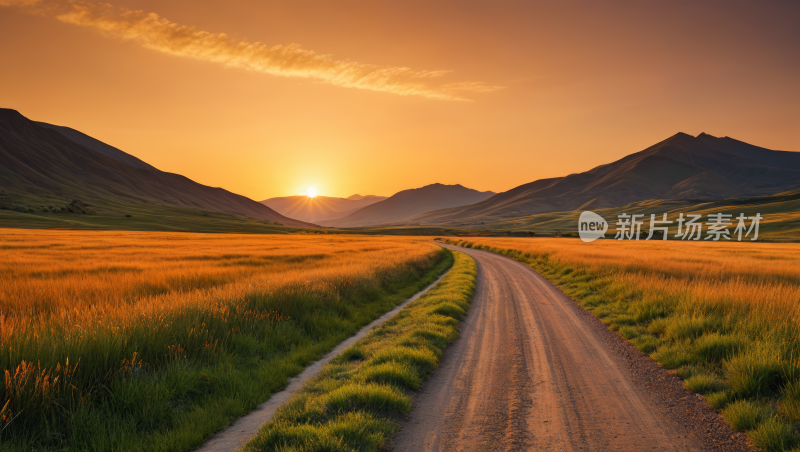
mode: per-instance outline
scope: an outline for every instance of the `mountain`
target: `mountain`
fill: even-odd
[[[444,225],[471,225],[544,213],[577,210],[589,210],[622,206],[633,202],[654,199],[717,200],[735,197],[766,196],[800,187],[800,153],[769,150],[727,137],[719,138],[703,133],[696,137],[683,133],[679,133],[644,150],[585,172],[562,177],[538,180],[512,189],[471,205],[426,212],[409,220],[407,224]]]
[[[287,226],[304,228],[317,226],[285,217],[266,206],[243,196],[197,183],[181,175],[161,171],[134,157],[73,129],[31,121],[13,109],[0,109],[0,185],[5,197],[23,205],[65,206],[66,210],[90,213],[98,209],[119,213],[125,206],[158,205],[220,212],[280,223]]]
[[[114,147],[100,141],[69,127],[57,126],[42,122],[34,122],[39,126],[56,131],[63,135],[74,142],[106,156],[138,168],[154,171],[159,171],[159,170],[143,161]]]
[[[360,200],[370,198],[380,198],[380,200],[386,199],[387,197],[372,195],[365,195],[363,196],[359,194],[356,194],[352,195],[345,199],[352,200]]]
[[[320,221],[319,224],[336,227],[363,227],[402,223],[414,216],[430,210],[465,205],[481,201],[496,194],[490,191],[481,192],[458,185],[444,185],[438,183],[419,188],[401,191],[386,199],[358,210],[344,217],[333,220]]]
[[[314,223],[320,221],[340,218],[348,215],[364,207],[386,199],[386,197],[370,195],[366,196],[354,195],[347,198],[342,198],[319,196],[312,198],[305,196],[276,197],[261,201],[261,203],[290,218]]]

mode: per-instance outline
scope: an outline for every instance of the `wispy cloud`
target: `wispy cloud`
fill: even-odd
[[[172,22],[155,14],[118,8],[108,4],[66,0],[0,0],[0,6],[15,7],[30,13],[54,17],[63,22],[97,30],[110,37],[135,42],[146,48],[170,55],[191,58],[276,76],[312,79],[337,86],[445,100],[469,100],[463,97],[463,92],[491,92],[502,88],[479,82],[444,83],[440,80],[451,71],[439,70],[416,70],[405,67],[388,67],[346,60],[340,60],[305,49],[297,44],[269,46],[263,43],[237,40],[223,33],[212,33]]]

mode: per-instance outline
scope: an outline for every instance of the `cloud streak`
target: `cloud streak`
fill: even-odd
[[[165,54],[211,62],[232,68],[238,68],[275,76],[311,79],[336,86],[444,100],[469,100],[462,96],[467,92],[492,92],[503,88],[479,82],[444,83],[440,81],[450,70],[416,70],[405,67],[388,67],[346,60],[337,60],[328,55],[322,55],[295,44],[269,46],[263,43],[237,40],[223,33],[212,33],[172,22],[155,14],[116,8],[108,4],[63,0],[0,0],[0,6],[15,7],[29,13],[53,17],[65,23],[97,30],[110,37],[134,42],[146,48]]]

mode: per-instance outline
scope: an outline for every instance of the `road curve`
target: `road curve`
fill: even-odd
[[[471,310],[461,327],[461,337],[448,348],[440,365],[415,399],[414,408],[391,446],[394,451],[646,451],[689,451],[705,449],[663,401],[654,398],[645,385],[639,383],[610,344],[609,332],[549,282],[525,265],[494,253],[445,245],[475,258],[478,268],[478,283]]]

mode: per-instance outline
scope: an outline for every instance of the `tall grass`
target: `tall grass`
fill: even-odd
[[[475,288],[476,268],[474,261],[462,253],[456,253],[454,266],[439,284],[411,303],[394,317],[344,351],[323,369],[319,376],[307,383],[289,403],[278,409],[274,419],[262,427],[257,437],[244,447],[246,452],[265,451],[308,452],[317,451],[338,452],[373,451],[381,449],[390,435],[397,430],[396,416],[411,411],[411,401],[407,391],[418,389],[420,384],[436,367],[447,343],[459,336],[459,323],[469,308]]]
[[[800,244],[741,243],[629,242],[602,240],[590,243],[567,239],[470,238],[462,241],[446,240],[450,243],[497,252],[528,264],[593,313],[612,329],[667,368],[675,370],[690,390],[704,394],[711,405],[719,409],[734,428],[748,431],[756,444],[766,450],[784,450],[800,446],[800,390],[800,264]]]
[[[3,230],[0,240],[0,398],[0,449],[129,450],[187,450],[285,385],[287,379],[337,343],[423,287],[450,265],[451,256],[423,239],[340,236],[277,236]]]

